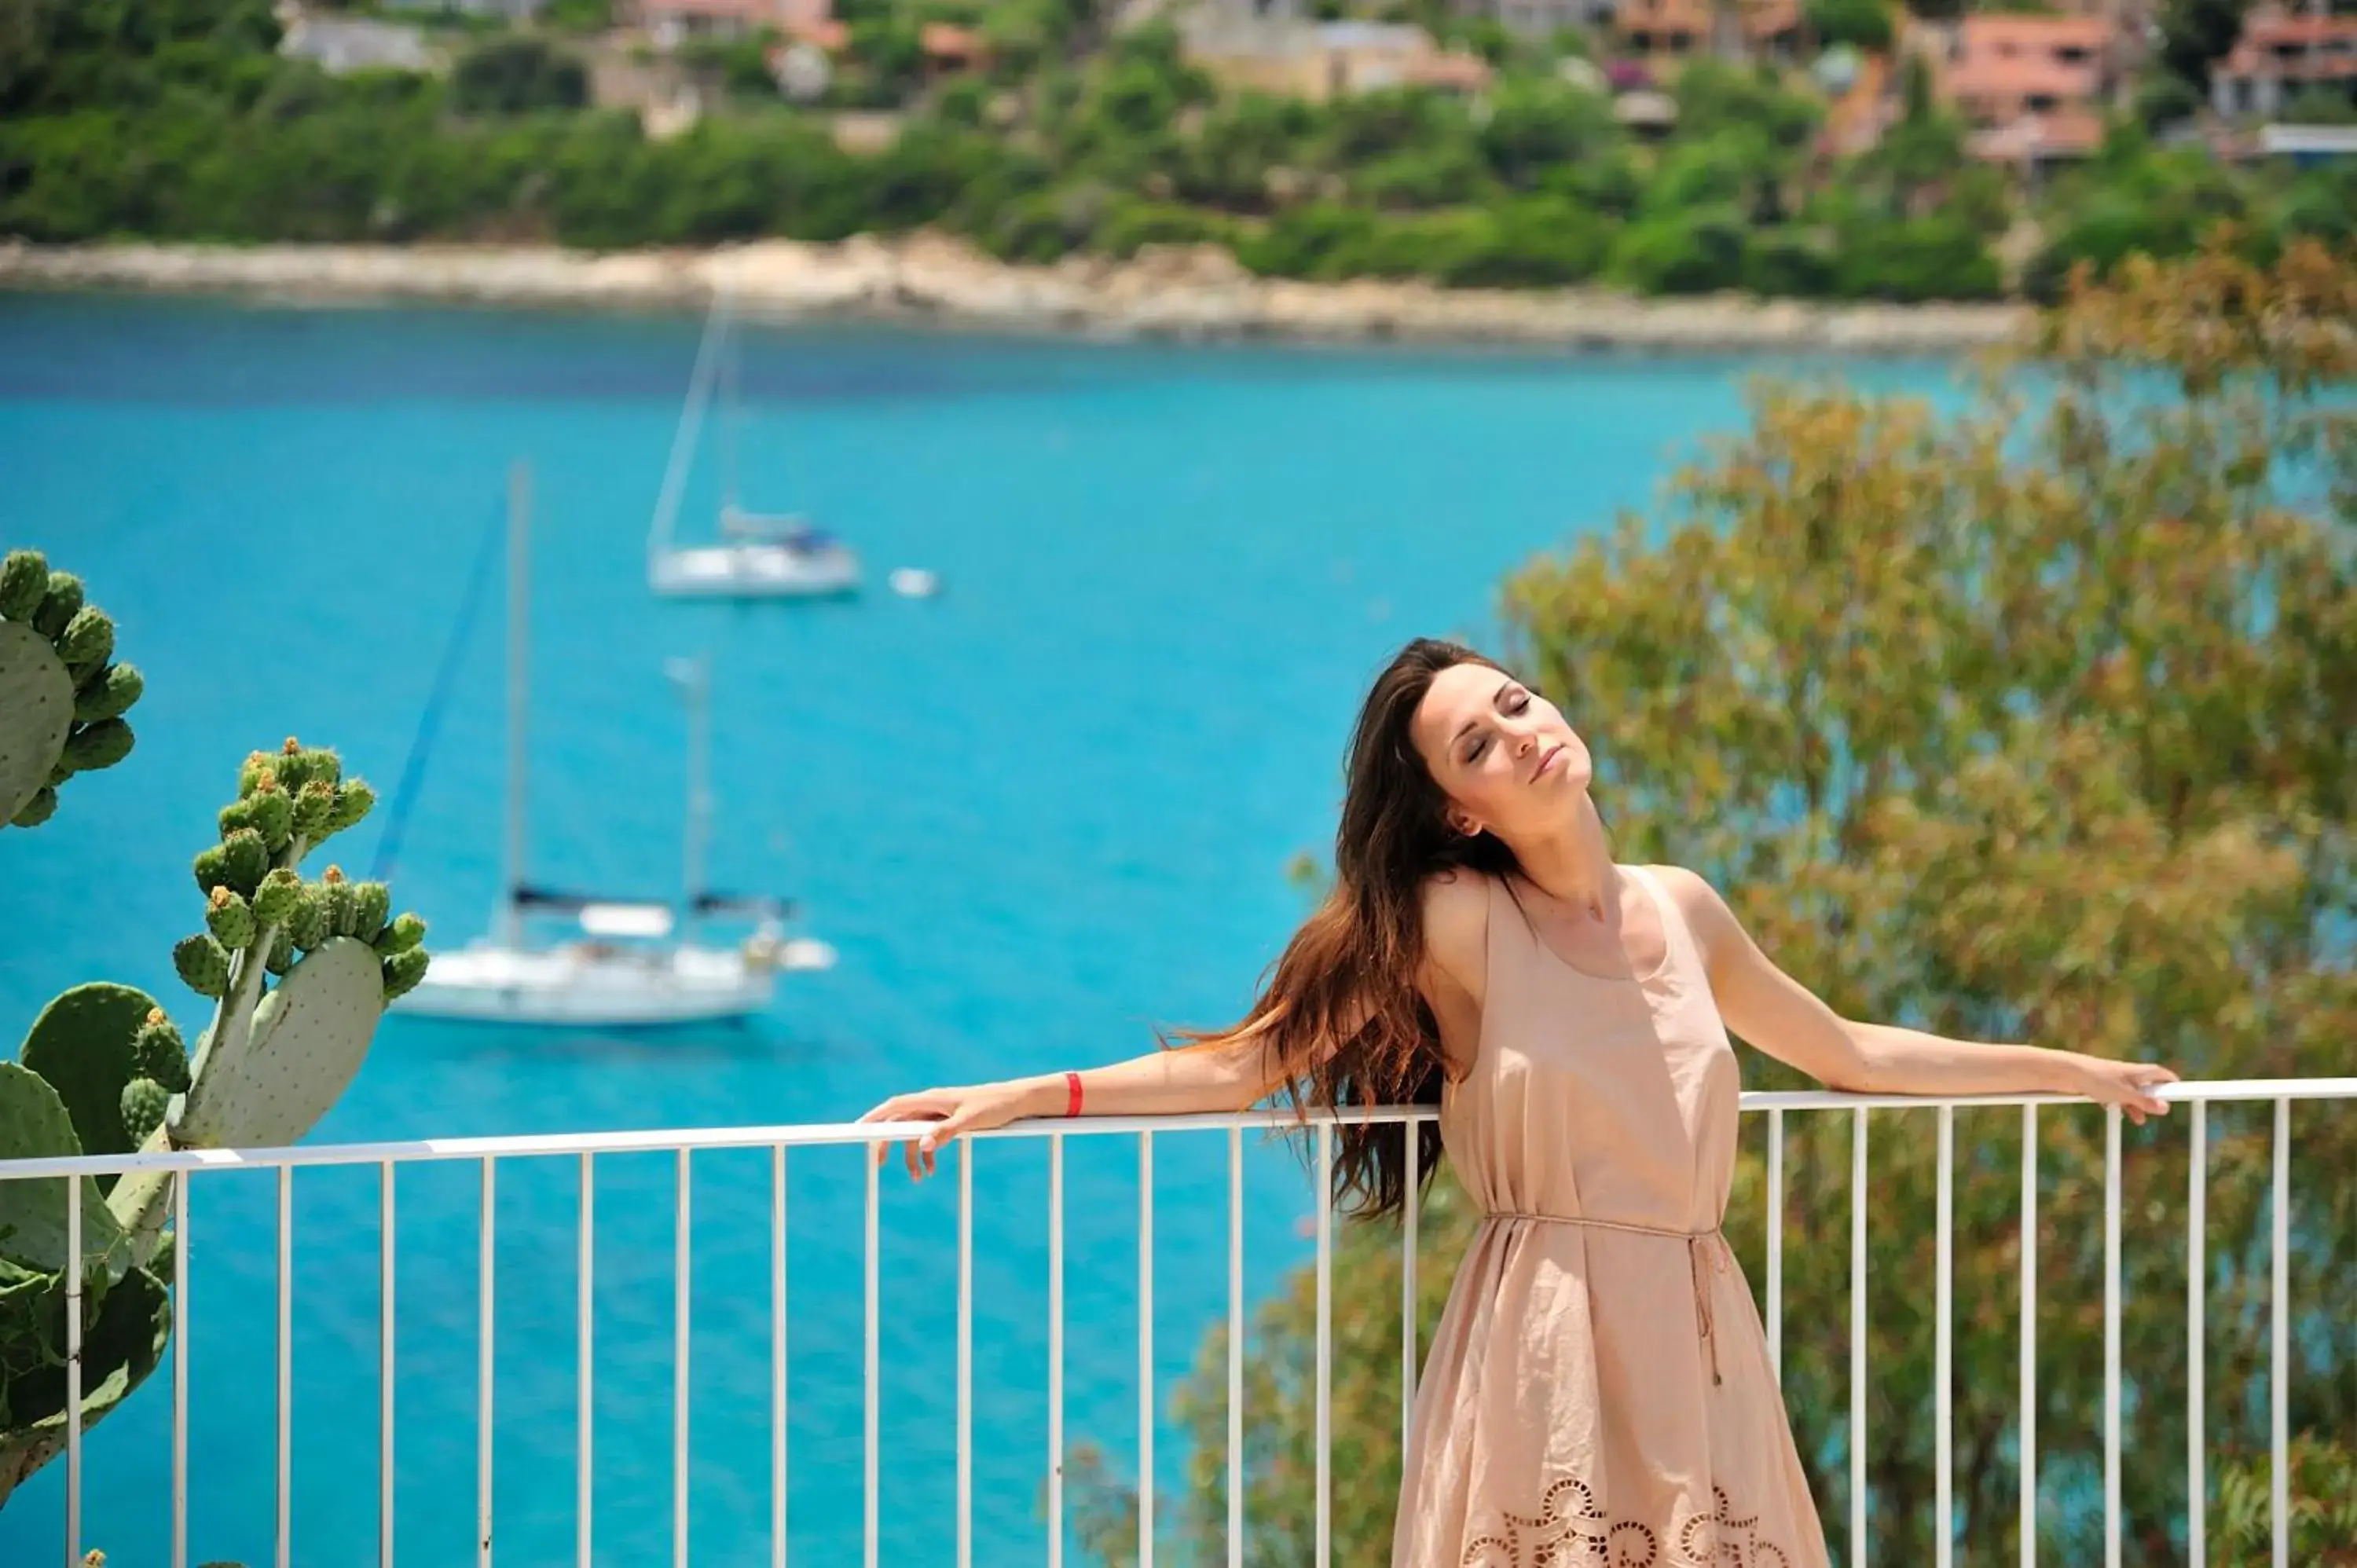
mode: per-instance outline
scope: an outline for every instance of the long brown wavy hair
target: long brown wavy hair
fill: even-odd
[[[1347,754],[1347,789],[1335,838],[1335,880],[1325,898],[1293,935],[1243,1020],[1227,1030],[1176,1033],[1189,1048],[1226,1048],[1249,1040],[1261,1046],[1265,1072],[1295,1110],[1438,1102],[1447,1066],[1437,1021],[1416,988],[1424,956],[1423,888],[1429,877],[1455,867],[1497,876],[1517,868],[1510,849],[1491,834],[1463,835],[1447,821],[1448,800],[1412,741],[1411,722],[1436,675],[1469,662],[1512,673],[1475,650],[1444,640],[1419,638],[1403,648],[1378,676],[1361,705]],[[1402,1127],[1344,1120],[1337,1128],[1334,1187],[1337,1206],[1370,1219],[1395,1212],[1429,1180],[1440,1156],[1437,1125],[1416,1123],[1413,1163]]]

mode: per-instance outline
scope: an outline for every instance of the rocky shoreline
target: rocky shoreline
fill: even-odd
[[[1051,266],[1009,266],[943,236],[919,235],[826,244],[762,242],[713,250],[591,254],[552,248],[274,246],[248,248],[133,244],[60,248],[0,242],[0,289],[109,289],[231,295],[298,303],[462,302],[530,307],[700,310],[725,286],[745,314],[770,319],[920,322],[976,329],[1201,340],[1248,338],[1329,343],[1397,342],[1681,352],[1949,353],[1988,346],[2016,334],[2027,314],[2014,305],[1833,306],[1736,297],[1641,299],[1601,290],[1451,290],[1415,282],[1304,283],[1254,277],[1218,247],[1151,249],[1126,262],[1075,257]]]

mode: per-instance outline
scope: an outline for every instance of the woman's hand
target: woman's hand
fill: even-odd
[[[2062,1091],[2120,1108],[2132,1122],[2141,1125],[2147,1115],[2167,1115],[2169,1104],[2150,1092],[2156,1086],[2178,1080],[2178,1074],[2163,1066],[2144,1062],[2122,1062],[2073,1052],[2066,1054],[2066,1074]]]
[[[919,1139],[909,1141],[903,1148],[912,1179],[931,1174],[935,1165],[935,1152],[943,1142],[964,1133],[990,1130],[1040,1112],[1040,1086],[1038,1080],[1008,1080],[971,1086],[934,1089],[896,1096],[876,1106],[858,1119],[862,1122],[931,1121],[938,1124]],[[878,1165],[888,1156],[889,1144],[877,1143],[874,1154]]]

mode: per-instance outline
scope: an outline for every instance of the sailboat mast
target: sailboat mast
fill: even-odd
[[[527,465],[519,460],[510,470],[507,628],[506,757],[502,883],[494,928],[499,943],[511,950],[521,945],[522,925],[518,896],[524,883],[528,673],[528,606],[530,473]]]
[[[683,925],[695,918],[695,900],[704,889],[712,803],[708,779],[710,765],[710,660],[708,652],[693,660],[683,680],[688,708],[687,791],[683,853]]]
[[[670,551],[677,517],[700,428],[717,378],[719,353],[729,311],[725,286],[716,292],[709,309],[692,372],[689,388],[674,434],[649,536],[650,566]]]
[[[723,516],[737,510],[738,497],[738,426],[740,413],[741,349],[738,338],[733,335],[726,341],[722,365],[722,397],[721,418],[724,466]]]

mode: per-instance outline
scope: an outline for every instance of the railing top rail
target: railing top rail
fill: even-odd
[[[111,1174],[139,1170],[191,1171],[636,1153],[734,1148],[824,1146],[895,1142],[924,1133],[930,1122],[837,1122],[470,1137],[235,1150],[195,1149],[0,1161],[0,1180]],[[982,1138],[1022,1138],[1053,1134],[1096,1135],[1255,1128],[1281,1131],[1304,1120],[1278,1107],[1232,1113],[1028,1120],[976,1135]],[[2084,1107],[2085,1100],[2046,1094],[1926,1096],[1800,1090],[1746,1092],[1740,1099],[1743,1112],[2013,1106],[2034,1103]],[[2157,1096],[2170,1102],[2357,1100],[2357,1077],[2191,1081],[2159,1086]],[[1370,1107],[1311,1112],[1306,1121],[1394,1122],[1432,1120],[1438,1112],[1429,1105]]]

